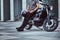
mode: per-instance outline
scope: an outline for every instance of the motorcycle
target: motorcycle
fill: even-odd
[[[40,3],[40,7],[37,12],[35,16],[29,20],[28,24],[26,26],[27,31],[28,30],[32,28],[33,24],[34,25],[38,28],[42,26],[45,31],[50,32],[55,31],[53,30],[57,29],[58,25],[58,22],[57,18],[53,15],[55,14],[50,12],[53,10],[53,7],[45,3]],[[24,15],[26,14],[22,13],[23,16],[26,16]]]

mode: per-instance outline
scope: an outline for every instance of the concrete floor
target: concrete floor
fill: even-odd
[[[14,28],[19,27],[21,23],[21,22],[0,22],[0,40],[60,40],[60,27],[59,27],[60,25],[58,27],[54,32],[47,32],[43,30],[40,30],[34,26],[32,27],[32,29],[29,30],[24,30],[23,32],[18,32],[18,31],[16,31],[16,29]],[[60,24],[60,23],[59,24]]]

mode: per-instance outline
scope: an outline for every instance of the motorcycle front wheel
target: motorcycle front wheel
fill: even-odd
[[[56,18],[52,18],[48,21],[50,21],[50,25],[46,19],[44,22],[43,27],[45,31],[50,32],[55,31],[53,30],[57,29],[58,25],[58,20]]]

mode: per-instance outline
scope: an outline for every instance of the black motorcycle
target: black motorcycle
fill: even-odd
[[[55,18],[54,13],[51,12],[53,8],[54,7],[50,6],[47,4],[40,3],[40,5],[41,5],[36,14],[33,18],[31,18],[26,26],[28,26],[26,28],[27,30],[32,29],[30,28],[34,25],[38,28],[42,26],[44,27],[42,28],[46,31],[51,32],[55,30],[58,26],[58,21],[56,17]],[[22,13],[23,16],[26,14]],[[41,8],[41,6],[42,6],[42,7]]]

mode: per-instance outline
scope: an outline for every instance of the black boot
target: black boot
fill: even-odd
[[[23,31],[23,28],[19,27],[15,29],[17,29],[17,31]]]

